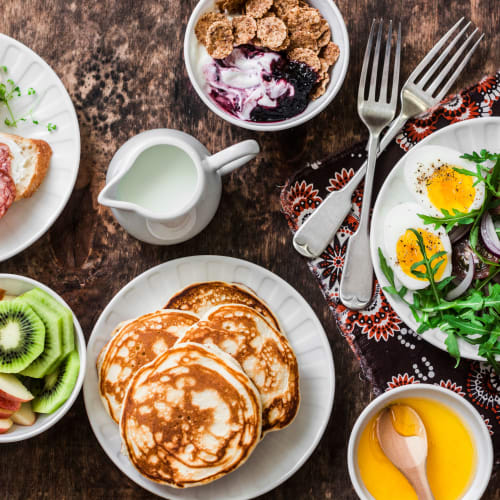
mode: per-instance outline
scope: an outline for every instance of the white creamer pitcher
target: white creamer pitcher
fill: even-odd
[[[123,144],[113,157],[108,169],[105,188],[98,195],[98,203],[111,207],[113,214],[125,230],[138,239],[151,244],[170,245],[188,240],[203,230],[213,217],[219,205],[221,194],[221,177],[253,159],[260,151],[258,143],[253,140],[243,141],[213,155],[198,141],[186,133],[169,129],[155,129],[138,134]]]

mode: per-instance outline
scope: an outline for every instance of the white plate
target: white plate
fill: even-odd
[[[413,148],[412,151],[428,145],[436,145],[449,147],[465,153],[480,150],[484,148],[494,152],[500,152],[500,117],[489,117],[468,120],[461,123],[450,125],[430,135]],[[382,186],[374,208],[371,227],[371,254],[376,276],[382,287],[389,284],[380,267],[378,253],[378,248],[384,248],[383,241],[383,228],[386,215],[395,205],[412,200],[413,196],[406,186],[404,178],[404,166],[405,156],[403,156],[390,173]],[[395,311],[407,325],[416,330],[418,326],[408,306],[400,299],[386,293],[386,298]],[[446,351],[445,340],[447,335],[438,329],[433,329],[422,334],[423,338],[434,346]],[[485,360],[477,354],[478,347],[459,339],[461,357],[466,359]],[[411,298],[411,291],[407,297]]]
[[[279,485],[299,469],[315,449],[328,423],[333,403],[335,375],[332,356],[328,340],[318,319],[311,308],[296,290],[276,275],[261,267],[243,260],[219,256],[194,256],[170,261],[146,271],[123,288],[106,307],[95,326],[88,344],[88,368],[83,390],[86,409],[93,430],[100,444],[117,467],[140,486],[161,497],[175,499],[237,499],[250,498],[263,494]],[[251,288],[266,301],[277,316],[296,353],[299,365],[301,400],[299,412],[293,423],[286,429],[268,434],[243,466],[227,476],[207,485],[181,490],[157,484],[141,476],[121,452],[121,444],[118,427],[106,412],[99,397],[96,361],[98,354],[110,337],[111,332],[119,322],[162,308],[173,293],[194,282],[216,280],[242,283]]]
[[[42,139],[48,142],[53,151],[50,167],[46,177],[37,192],[30,198],[14,203],[0,221],[0,262],[13,256],[30,246],[48,230],[63,210],[73,189],[77,176],[80,157],[80,136],[77,118],[72,102],[59,77],[37,54],[19,42],[0,33],[0,65],[8,68],[7,77],[12,78],[25,94],[31,86],[36,90],[36,98],[26,97],[13,99],[16,116],[33,108],[33,117],[39,121],[39,125],[34,125],[29,121],[19,124],[17,128],[7,127],[4,122],[7,112],[4,105],[0,106],[0,132],[15,134],[36,139]],[[46,126],[49,122],[57,125],[57,131],[49,132]]]
[[[85,339],[81,327],[75,314],[73,312],[73,318],[75,333],[75,346],[78,352],[80,360],[80,367],[78,377],[74,388],[70,396],[60,408],[51,414],[37,414],[36,422],[31,426],[14,425],[6,434],[0,434],[0,444],[7,443],[16,442],[31,438],[45,431],[57,423],[69,410],[75,401],[79,393],[82,386],[85,374],[86,364],[86,350]],[[56,300],[64,306],[70,309],[69,305],[55,292],[41,283],[30,278],[22,276],[10,274],[0,274],[0,288],[6,291],[7,294],[16,296],[26,292],[36,287],[41,289],[48,293]]]

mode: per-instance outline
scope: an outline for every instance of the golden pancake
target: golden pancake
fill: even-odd
[[[300,402],[298,365],[293,351],[286,337],[270,325],[266,320],[252,308],[239,304],[216,306],[185,333],[179,342],[194,342],[206,345],[215,345],[235,358],[260,392],[263,410],[263,433],[281,429],[291,423],[296,416]]]
[[[191,343],[179,343],[139,370],[132,379],[125,398],[120,423],[120,429],[124,446],[134,467],[148,479],[178,488],[190,487],[210,482],[234,470],[245,462],[259,441],[261,433],[261,404],[258,391],[244,372],[234,360],[219,349]]]
[[[210,281],[208,282],[194,283],[172,296],[164,307],[167,309],[178,309],[191,311],[201,316],[206,313],[215,306],[226,304],[243,304],[254,309],[268,320],[277,330],[282,331],[278,321],[266,303],[255,294],[248,287],[233,283],[228,283],[220,281]]]
[[[161,310],[119,324],[115,330],[113,337],[102,350],[98,358],[97,365],[100,395],[105,407],[112,418],[118,423],[120,418],[121,408],[128,384],[136,371],[142,366],[150,362],[175,344],[188,328],[198,321],[198,317],[192,313],[183,311]]]

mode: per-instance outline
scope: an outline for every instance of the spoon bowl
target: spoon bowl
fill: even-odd
[[[417,412],[408,405],[399,404],[385,407],[378,416],[376,426],[377,438],[382,450],[387,457],[400,471],[408,480],[417,494],[419,500],[433,500],[434,498],[430,488],[426,472],[426,466],[428,450],[427,435],[425,426]]]

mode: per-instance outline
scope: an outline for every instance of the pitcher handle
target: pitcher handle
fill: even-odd
[[[243,165],[254,158],[260,151],[259,144],[254,140],[245,140],[206,158],[206,165],[211,170],[217,171],[221,176],[227,174]]]
[[[175,241],[189,238],[189,234],[194,228],[196,221],[196,210],[191,210],[188,214],[184,215],[174,222],[167,223],[165,222],[160,222],[150,219],[146,219],[146,226],[151,235],[160,240],[167,241]]]

